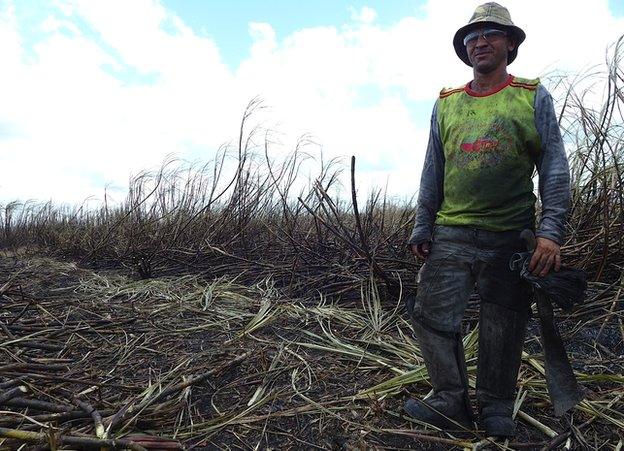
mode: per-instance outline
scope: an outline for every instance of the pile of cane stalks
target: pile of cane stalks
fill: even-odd
[[[430,389],[417,342],[413,339],[405,302],[416,290],[415,276],[420,264],[409,254],[406,244],[413,221],[413,201],[398,202],[380,190],[358,198],[355,158],[347,168],[339,161],[324,161],[305,138],[289,155],[272,156],[269,134],[252,124],[262,105],[254,99],[244,114],[237,145],[223,147],[214,160],[202,165],[168,159],[159,171],[142,173],[132,179],[126,201],[116,205],[106,199],[98,209],[15,202],[2,206],[0,225],[0,448],[81,449],[417,448],[426,449],[622,449],[624,424],[624,327],[622,320],[624,289],[624,100],[621,40],[608,50],[606,65],[575,77],[551,75],[548,80],[569,152],[572,178],[572,203],[563,255],[564,264],[586,270],[590,280],[586,301],[570,313],[557,312],[558,323],[585,399],[563,418],[554,417],[544,381],[544,360],[535,321],[531,322],[520,372],[515,410],[519,434],[510,441],[495,441],[478,430],[436,430],[405,417],[401,407],[407,396],[425,396]],[[475,386],[478,330],[478,296],[473,296],[464,323],[464,343],[471,387]]]

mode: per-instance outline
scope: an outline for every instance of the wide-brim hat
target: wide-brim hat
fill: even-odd
[[[464,37],[473,30],[485,24],[491,24],[503,29],[515,37],[516,44],[514,49],[508,55],[508,64],[514,61],[517,55],[519,45],[525,40],[526,36],[525,32],[513,23],[508,10],[504,7],[494,2],[488,2],[477,7],[468,24],[460,28],[455,34],[453,40],[453,44],[457,55],[466,65],[473,67],[469,60],[466,48],[463,43]]]

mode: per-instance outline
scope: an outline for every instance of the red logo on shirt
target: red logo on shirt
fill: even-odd
[[[499,142],[497,139],[489,139],[486,138],[482,139],[478,139],[471,143],[462,143],[460,146],[461,150],[465,152],[473,152],[490,151],[494,149],[498,146]]]

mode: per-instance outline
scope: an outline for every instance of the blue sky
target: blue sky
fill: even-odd
[[[295,147],[299,135],[310,134],[318,145],[310,151],[323,152],[324,158],[357,156],[363,191],[388,184],[389,194],[410,197],[416,191],[426,145],[431,108],[441,87],[459,86],[471,79],[471,70],[455,57],[450,41],[455,30],[467,22],[479,0],[308,1],[122,0],[0,0],[0,58],[3,62],[0,89],[0,204],[16,199],[36,199],[75,203],[91,196],[100,200],[107,185],[110,193],[122,198],[130,175],[158,167],[167,156],[208,161],[222,145],[235,142],[240,118],[248,102],[258,95],[267,107],[253,118],[280,141],[271,148],[279,156]],[[512,74],[528,77],[543,76],[552,71],[573,73],[603,62],[605,50],[624,31],[624,0],[563,0],[507,0],[513,20],[528,33],[517,60],[509,69]]]
[[[623,17],[624,15],[624,1],[622,0],[609,0],[609,6],[612,11],[616,16]]]
[[[231,1],[215,0],[190,0],[186,1],[174,0],[165,0],[163,5],[177,12],[184,21],[199,33],[213,38],[219,43],[222,54],[227,63],[233,67],[249,56],[249,50],[252,40],[248,32],[248,23],[253,22],[270,22],[277,32],[278,39],[304,28],[323,26],[334,26],[350,22],[352,12],[360,10],[364,7],[369,7],[378,12],[376,22],[383,27],[397,22],[404,17],[418,15],[424,2],[411,0],[394,0],[354,1],[332,0],[302,1],[297,2],[286,0],[235,0]]]

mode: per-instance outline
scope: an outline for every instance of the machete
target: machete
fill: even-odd
[[[543,348],[545,357],[545,374],[549,396],[553,405],[556,416],[561,416],[584,398],[578,385],[564,347],[563,341],[555,324],[552,303],[545,295],[534,289],[534,295],[536,300]],[[527,244],[529,252],[535,251],[536,241],[533,231],[525,230],[520,234]]]

